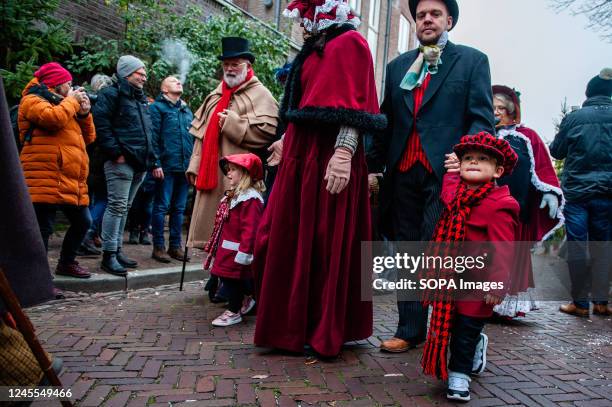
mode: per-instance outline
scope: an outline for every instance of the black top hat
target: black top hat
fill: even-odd
[[[223,37],[222,40],[222,55],[218,56],[219,59],[222,60],[233,58],[243,58],[248,59],[252,64],[255,60],[255,56],[250,52],[249,47],[249,40],[239,37]]]
[[[448,9],[449,14],[453,17],[453,23],[451,28],[449,31],[453,29],[456,25],[458,20],[459,14],[459,9],[458,4],[456,0],[442,0],[446,5]],[[416,12],[417,6],[420,0],[409,0],[409,6],[410,12],[414,20],[416,21]]]

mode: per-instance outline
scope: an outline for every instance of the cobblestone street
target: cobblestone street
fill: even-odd
[[[320,405],[374,406],[379,405],[446,405],[443,383],[420,374],[419,360],[422,348],[398,355],[379,353],[379,339],[392,336],[397,317],[394,296],[375,297],[375,334],[369,340],[347,346],[338,359],[330,361],[311,360],[300,355],[280,354],[252,346],[255,317],[249,317],[240,325],[227,328],[213,328],[209,322],[223,310],[221,305],[209,303],[203,291],[203,282],[188,283],[184,292],[179,292],[176,285],[134,291],[92,295],[74,294],[65,299],[27,310],[46,349],[64,360],[65,370],[61,378],[65,386],[70,388],[81,406],[124,406],[166,405],[205,406],[255,405],[267,406]],[[557,313],[558,303],[545,303],[540,310],[517,322],[488,325],[486,331],[490,336],[487,370],[472,383],[472,406],[516,405],[612,406],[612,319],[594,316],[590,319],[581,319]]]

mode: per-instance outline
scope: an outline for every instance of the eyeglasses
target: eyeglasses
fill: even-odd
[[[247,64],[246,62],[240,63],[227,63],[225,61],[222,65],[224,70],[225,69],[237,69],[241,67],[242,66]]]
[[[135,74],[141,78],[143,79],[147,79],[147,77],[146,73],[143,73],[136,71],[132,74]]]
[[[500,106],[494,106],[494,112],[498,112],[502,113],[504,112],[508,112],[508,109],[506,107]]]

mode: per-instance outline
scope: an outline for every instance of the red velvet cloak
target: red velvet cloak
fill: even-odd
[[[372,239],[366,163],[361,143],[352,159],[351,176],[348,187],[336,196],[327,192],[324,177],[327,164],[333,153],[339,125],[354,126],[361,131],[379,130],[386,125],[384,116],[379,115],[372,60],[366,41],[358,32],[350,30],[328,41],[322,56],[313,51],[303,61],[299,83],[287,84],[286,99],[298,93],[300,104],[284,101],[281,114],[289,123],[285,135],[282,161],[256,238],[254,267],[258,296],[258,311],[254,341],[256,345],[300,352],[308,345],[323,356],[337,356],[344,342],[368,338],[372,333],[372,303],[361,301],[360,259],[362,242]]]

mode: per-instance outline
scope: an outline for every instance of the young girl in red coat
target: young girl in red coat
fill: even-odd
[[[445,205],[445,209],[434,233],[434,240],[438,242],[511,242],[516,240],[519,211],[519,205],[511,195],[508,186],[497,186],[495,181],[511,172],[517,161],[517,155],[506,141],[483,132],[476,135],[464,136],[454,148],[455,154],[448,155],[444,165],[447,170],[443,180],[442,199]],[[504,288],[490,291],[474,298],[473,293],[468,300],[453,300],[452,292],[447,290],[436,290],[429,301],[433,306],[429,332],[422,359],[424,372],[448,380],[447,399],[470,401],[469,387],[470,375],[482,372],[485,367],[488,338],[482,332],[485,320],[491,316],[495,305],[500,303],[504,297],[509,281],[512,262],[512,251],[508,244],[497,244],[491,261],[484,271],[486,275],[477,277],[480,281],[501,282]],[[451,278],[457,280],[457,275],[454,270],[439,270],[438,278]],[[446,351],[450,341],[451,354],[447,369]]]
[[[265,189],[263,182],[263,167],[260,158],[251,153],[228,155],[220,160],[221,169],[228,179],[231,187],[220,201],[216,214],[213,232],[204,249],[208,254],[203,267],[211,270],[211,275],[219,277],[228,295],[229,308],[211,323],[215,326],[229,326],[242,322],[242,316],[248,313],[256,305],[250,291],[252,277],[251,264],[253,260],[253,249],[255,237],[263,209],[263,199],[261,194]]]

